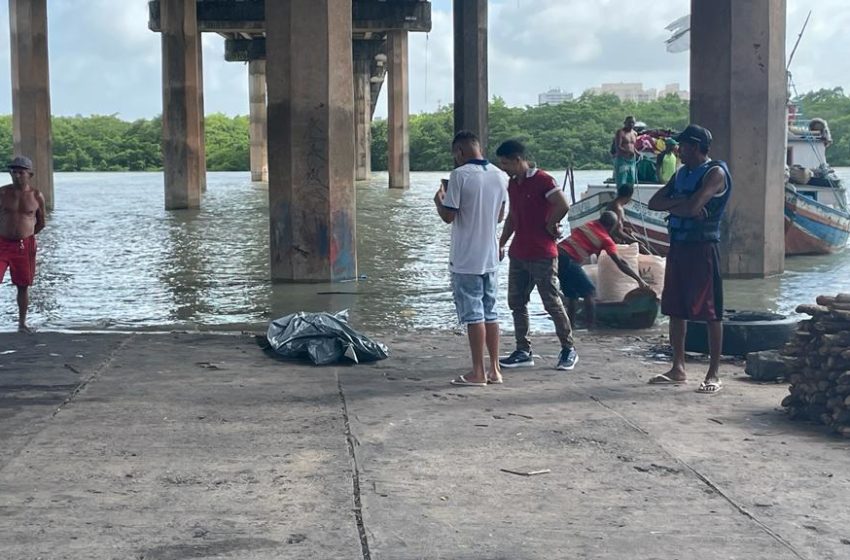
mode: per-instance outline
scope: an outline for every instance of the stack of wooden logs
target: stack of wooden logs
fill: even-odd
[[[850,294],[839,294],[835,296],[820,296],[816,299],[817,305],[806,304],[797,307],[797,312],[808,315],[810,319],[801,321],[794,337],[781,352],[789,360],[790,382],[790,393],[782,402],[792,417],[811,420],[825,424],[844,437],[850,437]]]

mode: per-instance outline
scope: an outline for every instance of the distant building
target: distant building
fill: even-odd
[[[544,93],[540,93],[538,97],[538,105],[555,105],[566,102],[573,101],[574,98],[572,93],[565,92],[557,88],[551,89]]]
[[[680,89],[678,83],[669,84],[659,91],[653,88],[644,89],[642,83],[621,83],[603,83],[601,86],[592,88],[588,91],[595,94],[612,94],[618,97],[621,101],[642,102],[653,101],[657,99],[662,98],[669,94],[675,95],[682,99],[689,100],[689,93]]]
[[[687,101],[690,100],[689,92],[685,90],[681,90],[678,83],[671,83],[673,84],[668,84],[658,92],[658,97],[663,98],[671,94],[676,96],[683,100]]]

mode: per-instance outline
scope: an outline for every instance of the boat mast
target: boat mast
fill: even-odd
[[[809,21],[812,11],[810,10],[798,35],[786,66],[786,73],[790,68],[790,66],[807,25]]]

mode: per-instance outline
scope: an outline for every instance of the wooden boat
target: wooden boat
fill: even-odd
[[[784,211],[786,255],[827,254],[843,250],[850,237],[850,217],[845,190],[839,179],[832,174],[825,159],[828,132],[799,127],[789,126],[786,161],[793,170],[785,185],[785,207]],[[666,257],[669,247],[666,213],[650,211],[647,202],[663,185],[656,183],[635,185],[634,199],[625,209],[626,221],[634,236],[651,247],[655,253]],[[589,185],[583,197],[570,209],[569,220],[572,228],[599,217],[616,195],[616,187],[612,182],[599,185]],[[802,178],[793,171],[806,170]]]
[[[659,312],[659,299],[653,290],[638,288],[627,294],[622,302],[612,303],[596,303],[596,323],[600,326],[622,329],[644,329],[653,327]]]
[[[787,161],[793,168],[785,188],[785,207],[784,211],[786,255],[817,254],[828,254],[842,250],[846,245],[850,236],[850,213],[847,205],[845,189],[838,178],[831,174],[825,159],[826,146],[830,141],[828,130],[811,130],[807,127],[790,126],[788,134]]]
[[[835,190],[830,187],[821,187],[816,190],[802,186],[787,184],[785,188],[785,208],[784,212],[785,228],[785,255],[824,254],[837,252],[846,246],[850,235],[850,212],[819,202],[817,194],[830,195],[835,194],[830,192],[817,192],[822,189]]]

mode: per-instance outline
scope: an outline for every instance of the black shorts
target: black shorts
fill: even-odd
[[[572,299],[585,298],[593,296],[597,290],[583,269],[581,265],[577,263],[565,252],[559,249],[558,266],[558,273],[561,290],[566,298]]]
[[[718,242],[672,242],[667,257],[665,276],[661,302],[661,310],[663,314],[672,317],[700,321],[713,321],[722,320],[723,310],[723,300],[722,279],[720,273]]]

